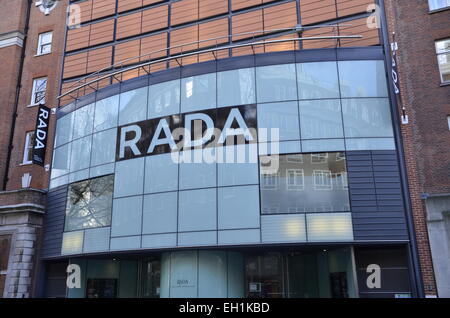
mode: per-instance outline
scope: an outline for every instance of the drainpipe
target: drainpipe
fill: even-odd
[[[14,134],[16,122],[19,100],[21,89],[21,84],[23,75],[23,71],[25,56],[26,46],[29,27],[30,16],[32,3],[32,0],[28,0],[24,30],[24,35],[23,44],[21,52],[21,58],[19,68],[19,72],[17,81],[15,99],[12,117],[12,122],[11,126],[7,156],[6,160],[5,173],[3,181],[1,190],[5,191],[7,186],[8,180],[11,156],[13,145]]]

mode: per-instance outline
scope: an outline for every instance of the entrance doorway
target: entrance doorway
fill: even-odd
[[[310,251],[271,252],[248,254],[246,258],[246,296],[253,298],[345,298],[356,297],[356,286],[351,249],[347,248],[330,250],[325,249]]]

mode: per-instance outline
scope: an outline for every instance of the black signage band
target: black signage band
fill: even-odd
[[[45,156],[47,145],[48,133],[48,129],[51,109],[43,105],[39,105],[38,113],[36,122],[35,133],[35,137],[34,144],[32,152],[32,160],[33,164],[38,164],[36,165],[44,166],[45,160]]]
[[[256,104],[212,109],[189,113],[180,114],[133,123],[118,127],[116,154],[116,161],[126,160],[141,157],[186,150],[229,145],[246,144],[257,142],[257,129]]]

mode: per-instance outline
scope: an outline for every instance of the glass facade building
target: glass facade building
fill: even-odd
[[[189,1],[112,1],[90,0],[71,3],[83,13],[80,28],[68,28],[62,92],[72,91],[60,99],[50,180],[49,205],[42,251],[46,281],[44,295],[51,297],[210,297],[291,298],[408,297],[419,296],[407,198],[394,104],[389,87],[389,67],[383,47],[383,29],[370,27],[372,0],[292,1]],[[68,263],[80,266],[81,287],[64,288],[60,273]]]

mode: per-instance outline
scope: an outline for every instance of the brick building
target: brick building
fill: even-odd
[[[398,44],[398,68],[400,79],[401,101],[399,113],[403,105],[410,122],[401,126],[404,144],[413,212],[425,290],[427,294],[450,298],[450,214],[450,53],[450,2],[445,0],[385,0],[392,43],[393,39],[392,32],[395,32],[395,40]]]
[[[56,107],[61,67],[61,58],[64,41],[64,32],[66,4],[52,1],[15,0],[17,1],[0,1],[0,71],[1,75],[0,82],[0,179],[0,297],[30,297],[34,293],[41,235],[46,203],[46,190],[48,186],[48,168],[51,161],[51,149],[47,153],[44,167],[32,164],[31,156],[38,105],[44,103],[51,108]],[[53,141],[53,132],[50,132],[49,141]]]
[[[171,1],[145,0],[74,0],[69,4],[81,13],[80,27],[67,29],[53,160],[48,195],[48,205],[41,256],[44,291],[39,295],[49,297],[300,297],[423,297],[424,293],[406,177],[399,120],[390,86],[390,62],[386,50],[389,45],[383,7],[381,12],[373,12],[382,1],[366,0],[193,0]],[[260,129],[280,129],[280,151],[263,149],[273,141],[257,135],[257,160],[235,165],[216,161],[191,164],[174,160],[170,153],[189,155],[188,149],[160,144],[157,131],[163,127],[168,140],[173,137],[172,129],[188,126],[194,116],[202,117],[208,127],[225,128],[231,115],[243,117],[238,123]],[[81,275],[79,287],[67,289],[64,284],[65,268],[70,264]],[[251,149],[251,142],[243,147],[218,143],[216,151]],[[280,171],[269,171],[262,161],[276,159],[279,153]],[[381,282],[371,280],[380,271]],[[192,152],[204,156],[202,148]]]
[[[0,132],[0,238],[0,295],[7,297],[323,297],[416,297],[446,295],[446,240],[442,240],[448,221],[448,127],[450,121],[447,55],[449,22],[448,0],[430,0],[431,10],[425,0],[118,0],[22,1],[0,4],[0,58],[11,62],[0,65],[1,128]],[[255,161],[186,163],[170,155],[204,153],[204,149],[175,149],[154,131],[162,128],[167,139],[175,138],[170,130],[186,125],[197,115],[207,125],[224,128],[234,115],[238,124],[260,129],[279,129],[279,140],[254,134],[256,142],[242,145],[216,144],[218,151],[257,148]],[[51,116],[45,166],[33,165],[30,158],[38,106],[44,99],[47,106],[56,110]],[[403,104],[398,101],[392,87],[390,49],[393,30],[399,45],[398,58]],[[66,287],[66,268],[70,264],[80,271],[80,287]],[[267,169],[266,160],[280,160],[277,172]],[[67,5],[76,26],[66,26]],[[401,124],[402,105],[410,123]],[[266,148],[277,142],[279,149]]]

